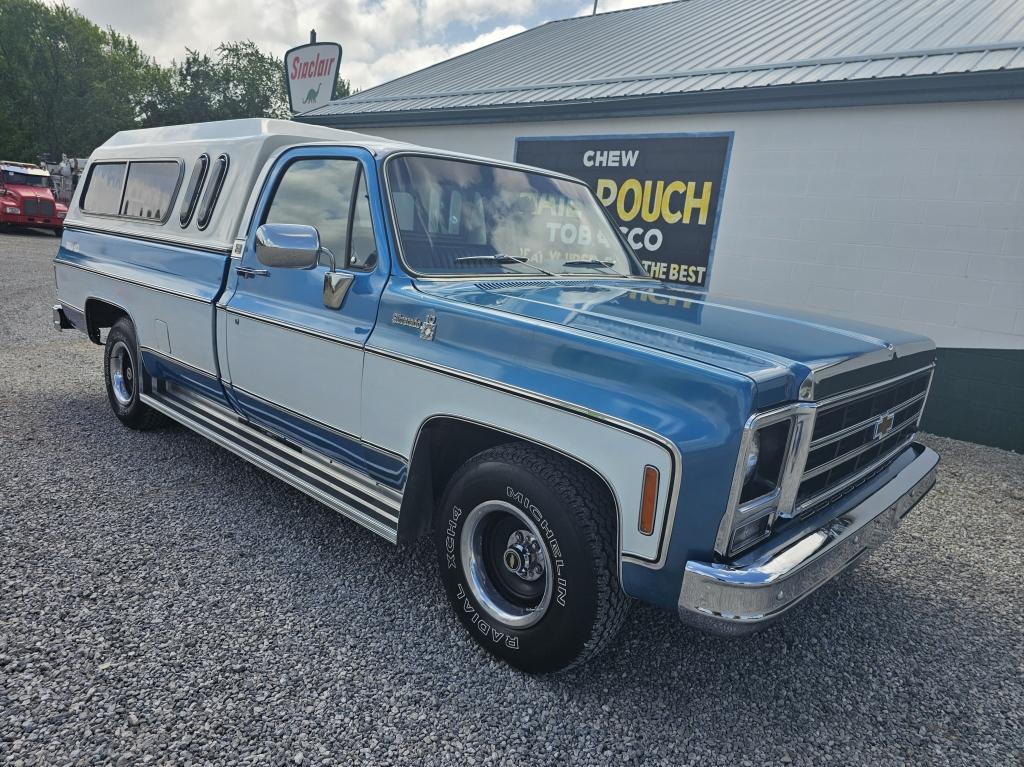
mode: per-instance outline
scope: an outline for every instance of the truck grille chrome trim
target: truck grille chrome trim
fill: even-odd
[[[933,368],[929,367],[879,384],[836,397],[819,404],[816,413],[813,435],[796,498],[796,516],[806,514],[829,502],[882,466],[910,443],[917,431],[930,386]]]
[[[715,552],[724,558],[738,553],[730,545],[734,529],[770,508],[774,519],[807,515],[840,497],[881,469],[912,442],[926,403],[934,364],[911,372],[814,403],[798,403],[753,416],[747,421],[738,456],[743,456],[752,431],[779,420],[790,419],[792,424],[778,486],[774,493],[740,504],[743,485],[743,468],[739,460],[735,469],[729,502],[716,536]]]
[[[856,432],[865,427],[874,425],[878,420],[878,416],[873,416],[865,420],[827,436],[816,439],[810,444],[810,449],[813,450],[836,441]],[[925,398],[925,393],[922,393],[902,404],[905,406]]]
[[[25,216],[38,217],[51,217],[55,216],[55,207],[54,202],[47,200],[41,200],[34,198],[27,198],[22,201],[23,213]]]
[[[882,469],[889,461],[897,456],[900,452],[913,443],[913,435],[899,443],[895,448],[885,454],[882,458],[834,486],[830,487],[826,491],[804,501],[797,508],[797,515],[804,515],[818,506],[823,505],[823,501],[829,501],[836,500],[841,496],[852,490],[856,484]]]
[[[869,436],[868,441],[856,448],[812,469],[806,470],[803,475],[804,480],[810,479],[832,469],[838,465],[859,455],[875,447],[874,437]],[[915,428],[920,416],[920,409],[891,430],[897,434],[913,422]],[[876,416],[866,426],[862,426],[861,430],[868,431],[868,427],[874,428],[879,420]],[[812,442],[811,451],[817,450]]]

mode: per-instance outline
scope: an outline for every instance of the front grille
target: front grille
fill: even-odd
[[[28,198],[23,200],[23,212],[25,216],[42,217],[53,217],[55,213],[55,207],[53,202],[48,200],[41,200],[33,198]]]
[[[817,411],[812,439],[796,501],[797,514],[806,515],[834,501],[873,474],[880,470],[910,442],[917,430],[924,407],[931,376],[931,368],[824,404]]]

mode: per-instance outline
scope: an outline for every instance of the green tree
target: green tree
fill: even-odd
[[[283,61],[262,51],[252,41],[228,42],[218,47],[213,56],[186,49],[185,59],[163,68],[143,52],[134,40],[111,29],[103,30],[77,11],[62,5],[50,7],[39,0],[0,0],[0,72],[4,72],[0,95],[0,158],[34,162],[40,154],[85,156],[117,131],[141,127],[248,117],[288,117]],[[339,94],[348,95],[348,83],[339,82]]]
[[[4,87],[0,89],[0,155],[11,159],[34,160],[40,153],[84,155],[119,129],[134,126],[141,94],[159,67],[141,51],[134,41],[111,30],[104,31],[76,11],[65,6],[48,7],[37,0],[0,0],[0,71],[4,72]]]
[[[213,57],[188,48],[182,62],[174,62],[155,79],[151,96],[142,107],[141,125],[154,126],[258,116],[284,118],[290,117],[283,60],[263,52],[251,40],[221,44]],[[335,96],[340,99],[351,94],[350,81],[339,78]]]
[[[187,48],[184,60],[175,62],[156,79],[150,97],[143,105],[141,125],[152,126],[258,116],[284,118],[289,116],[283,71],[283,61],[263,52],[251,40],[221,44],[213,57]]]

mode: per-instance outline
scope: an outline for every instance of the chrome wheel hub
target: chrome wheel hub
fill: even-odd
[[[522,510],[504,501],[494,500],[482,503],[469,512],[462,530],[459,553],[469,588],[475,600],[489,616],[509,626],[523,628],[533,625],[543,617],[551,601],[553,578],[542,536],[534,521]]]
[[[515,532],[509,537],[503,559],[506,569],[510,572],[527,581],[534,581],[542,577],[544,570],[543,552],[540,543],[529,530],[522,529]]]
[[[135,389],[135,381],[134,368],[131,355],[125,343],[119,340],[113,345],[109,358],[109,374],[112,390],[117,401],[123,406],[131,405]]]

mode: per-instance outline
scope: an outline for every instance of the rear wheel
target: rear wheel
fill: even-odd
[[[121,317],[108,332],[104,353],[104,368],[107,393],[112,409],[120,421],[131,428],[142,430],[153,428],[166,422],[164,417],[141,401],[142,368],[139,362],[138,347],[134,326],[127,317]]]
[[[477,644],[516,667],[531,673],[555,672],[583,663],[599,653],[618,632],[630,604],[618,581],[614,510],[603,485],[572,461],[531,445],[511,444],[484,451],[465,464],[450,481],[435,520],[435,536],[445,590],[457,615]]]

